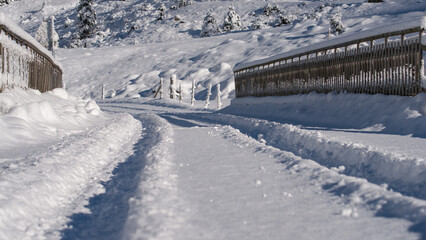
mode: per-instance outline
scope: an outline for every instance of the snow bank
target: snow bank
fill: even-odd
[[[392,188],[404,193],[426,199],[426,175],[426,163],[424,158],[401,156],[393,152],[383,151],[367,145],[335,140],[322,136],[317,130],[324,129],[346,128],[349,132],[386,133],[417,136],[422,138],[426,138],[426,94],[421,94],[415,97],[353,94],[318,94],[313,93],[306,95],[299,95],[283,97],[245,98],[233,99],[232,104],[220,112],[277,121],[256,120],[227,115],[220,117],[222,122],[236,127],[255,138],[262,133],[262,138],[270,144],[281,149],[289,150],[298,155],[310,158],[328,167],[334,167],[345,166],[345,174],[365,178],[372,182],[380,184],[385,183]],[[276,123],[281,122],[304,125],[306,129],[293,125]],[[312,127],[314,131],[306,130]]]
[[[0,149],[15,148],[39,143],[53,138],[65,136],[82,130],[89,126],[93,126],[99,119],[98,115],[102,115],[97,105],[93,101],[80,99],[69,95],[64,89],[56,89],[42,94],[37,90],[28,89],[27,91],[18,89],[6,90],[0,96],[0,130],[2,134],[0,141]]]
[[[324,94],[311,93],[306,95],[300,95],[277,97],[263,97],[259,98],[253,97],[241,98],[233,99],[230,106],[221,111],[223,113],[230,113],[249,117],[253,117],[288,123],[297,124],[313,127],[339,128],[354,129],[384,133],[406,135],[411,134],[416,137],[426,138],[426,94],[420,94],[414,97],[358,94],[338,94],[334,93]]]
[[[60,239],[59,230],[65,227],[68,216],[75,212],[88,211],[83,206],[91,196],[101,193],[104,189],[100,183],[108,180],[114,167],[132,153],[132,145],[141,135],[141,123],[127,114],[110,114],[102,113],[96,103],[90,100],[84,100],[70,96],[64,89],[56,89],[42,94],[37,90],[7,90],[0,94],[0,131],[2,135],[0,142],[0,239]]]
[[[393,189],[403,193],[425,199],[426,187],[426,163],[425,159],[413,159],[402,157],[395,153],[381,151],[372,147],[360,144],[343,142],[326,138],[316,131],[304,130],[297,126],[286,124],[280,124],[263,120],[257,120],[227,115],[223,115],[219,117],[210,116],[210,118],[230,125],[255,138],[260,138],[260,140],[280,149],[292,152],[297,155],[306,158],[312,159],[320,164],[337,170],[348,175],[364,178],[371,182],[378,184],[386,184]]]
[[[337,196],[344,201],[341,211],[335,214],[356,218],[360,217],[361,222],[363,216],[358,214],[357,209],[369,208],[378,216],[389,218],[399,218],[411,221],[413,225],[410,229],[410,231],[422,233],[424,237],[426,229],[426,201],[411,197],[405,196],[388,188],[386,184],[381,185],[373,184],[365,179],[348,176],[344,174],[345,167],[341,166],[337,168],[328,168],[308,158],[299,157],[297,152],[293,153],[287,151],[287,149],[282,150],[272,147],[268,144],[270,140],[271,132],[278,130],[278,124],[265,126],[260,122],[242,118],[223,116],[218,118],[213,115],[208,118],[217,121],[226,122],[226,118],[230,119],[229,123],[234,126],[245,126],[240,129],[236,129],[228,126],[223,128],[228,130],[224,137],[235,143],[237,148],[255,148],[257,163],[262,165],[261,169],[265,172],[264,165],[268,173],[259,175],[267,182],[267,176],[274,175],[270,168],[266,162],[270,161],[280,165],[283,173],[290,176],[290,180],[294,185],[294,181],[302,176],[307,176],[304,181],[319,187],[320,189]],[[259,135],[256,139],[243,134],[246,133],[252,134],[256,131],[252,129],[258,129],[258,131],[268,133],[265,135]],[[296,200],[303,187],[303,192],[308,192],[306,186],[296,184],[300,192],[293,191]],[[267,161],[262,161],[260,155],[265,153],[268,154],[271,159]],[[293,202],[288,209],[295,211],[300,202]],[[264,182],[256,179],[253,184],[265,186]],[[282,182],[276,184],[277,178],[273,177],[273,182],[268,184],[278,185],[282,187]],[[317,200],[321,199],[320,195],[309,196]],[[307,202],[303,202],[302,206],[304,206],[302,211],[306,211]],[[284,196],[293,196],[288,192],[284,192]],[[283,142],[289,139],[282,135]],[[267,207],[261,209],[267,212]],[[249,132],[249,127],[249,125],[253,126]],[[240,121],[239,125],[233,124]],[[275,204],[274,212],[277,209]],[[269,131],[264,129],[269,127]],[[351,234],[351,238],[355,237]],[[332,208],[332,205],[327,206]]]

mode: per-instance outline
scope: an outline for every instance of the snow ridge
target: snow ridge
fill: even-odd
[[[229,115],[219,114],[221,115],[207,115],[206,118],[228,124],[239,129],[255,138],[259,136],[270,145],[280,149],[292,152],[297,155],[306,158],[312,159],[321,164],[330,168],[335,167],[344,166],[344,173],[348,175],[365,178],[371,182],[379,184],[387,183],[390,188],[406,194],[426,199],[426,162],[422,159],[404,159],[395,154],[391,153],[380,152],[370,147],[357,144],[334,141],[325,138],[316,132],[311,132],[289,124],[284,124]]]
[[[130,142],[134,142],[140,134],[141,128],[140,123],[128,114],[116,114],[110,116],[107,121],[100,121],[97,126],[79,134],[69,136],[57,143],[31,155],[25,162],[30,166],[18,168],[16,170],[3,173],[1,177],[0,196],[0,239],[59,239],[60,235],[57,230],[63,228],[68,220],[67,216],[77,210],[86,211],[83,206],[89,197],[103,191],[103,187],[98,182],[108,180],[115,165],[123,159],[123,155],[130,155],[132,151]]]
[[[123,239],[173,239],[175,229],[179,229],[180,224],[183,222],[182,215],[177,210],[181,205],[177,193],[176,181],[177,175],[172,174],[174,164],[172,161],[172,149],[170,149],[173,144],[172,136],[173,132],[171,125],[165,120],[155,115],[140,115],[138,118],[144,127],[144,137],[146,140],[144,145],[146,166],[140,174],[141,178],[141,182],[134,197],[129,200],[129,215],[123,230],[124,234]]]

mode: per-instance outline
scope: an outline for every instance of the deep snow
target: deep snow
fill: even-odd
[[[37,91],[7,90],[0,95],[0,238],[9,239],[107,239],[257,239],[261,238],[274,239],[424,239],[426,235],[425,168],[426,111],[424,94],[414,97],[344,94],[316,94],[282,97],[234,99],[232,69],[236,63],[253,61],[325,41],[329,24],[327,18],[338,12],[342,13],[346,31],[343,35],[422,17],[426,8],[425,1],[388,1],[375,5],[359,0],[331,1],[275,1],[279,6],[297,17],[293,23],[276,28],[252,29],[257,20],[273,22],[272,18],[261,17],[265,1],[231,1],[196,2],[190,6],[170,12],[165,22],[156,22],[156,11],[141,12],[143,2],[134,0],[97,2],[101,34],[94,39],[94,47],[85,49],[58,49],[57,58],[64,65],[64,80],[67,91],[60,89],[41,94]],[[65,47],[76,26],[64,26],[75,19],[75,8],[78,1],[52,0],[42,9],[42,0],[21,0],[0,8],[0,12],[9,14],[10,19],[33,35],[44,15],[55,15],[57,30],[62,37],[60,46]],[[202,21],[208,9],[213,8],[220,21],[231,2],[242,17],[245,30],[206,38],[199,37]],[[166,99],[152,99],[160,78],[164,77],[166,97],[170,74],[176,74],[183,89],[183,103]],[[207,89],[211,83],[213,97],[217,92],[216,86],[220,83],[224,110],[216,112],[216,101],[211,100],[209,108],[204,108]],[[190,107],[190,96],[193,78],[197,86],[195,107]],[[96,102],[101,96],[102,84],[107,86],[108,99]],[[148,0],[155,8],[161,1]]]

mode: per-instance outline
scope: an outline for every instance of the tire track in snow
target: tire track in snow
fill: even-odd
[[[172,132],[167,122],[154,115],[139,115],[135,118],[142,122],[143,129],[141,138],[133,147],[134,153],[114,169],[112,178],[108,182],[104,182],[105,192],[90,199],[87,207],[91,213],[78,213],[71,216],[70,227],[62,232],[63,239],[170,239],[172,226],[178,226],[179,219],[175,217],[175,209],[179,201],[174,193],[176,190],[174,182],[175,177],[168,172],[172,166],[169,154],[169,148]]]
[[[350,203],[369,206],[378,216],[402,218],[414,222],[410,230],[422,234],[422,239],[426,239],[426,201],[403,195],[388,189],[385,185],[380,186],[365,180],[384,181],[379,178],[375,179],[377,172],[383,170],[378,174],[391,179],[391,184],[401,181],[403,189],[410,189],[412,195],[422,196],[423,192],[417,188],[425,185],[418,186],[417,182],[409,182],[411,177],[406,182],[403,178],[410,174],[415,175],[421,179],[425,177],[421,168],[417,164],[411,165],[409,161],[399,162],[386,155],[374,151],[370,153],[371,149],[329,141],[316,134],[305,131],[296,126],[230,115],[220,114],[178,114],[179,118],[202,122],[207,122],[230,126],[265,144],[302,157],[301,161],[294,161],[290,163],[284,162],[291,169],[298,171],[304,169],[310,169],[310,159],[324,166],[325,171],[320,171],[312,177],[323,182],[323,189],[339,196],[343,196]],[[353,172],[358,173],[357,169],[363,173],[368,173],[367,177],[357,174],[350,176],[351,172],[343,172],[336,168],[327,168],[327,166],[338,166],[346,163],[354,165],[348,165],[347,169],[354,168]],[[395,176],[391,175],[386,176],[386,170],[379,167],[388,167],[397,169],[407,163],[409,167],[402,167],[403,174]],[[379,163],[373,164],[369,167],[364,164],[369,161],[379,161]],[[338,173],[342,178],[330,177],[330,172]],[[346,153],[353,156],[347,159],[341,159]],[[339,153],[333,156],[333,151]],[[388,186],[395,187],[393,184]]]
[[[103,118],[99,120],[98,125],[84,132],[66,137],[45,149],[27,156],[28,165],[22,171],[3,173],[1,178],[8,180],[0,182],[0,192],[9,194],[0,197],[0,239],[60,239],[60,229],[64,228],[68,220],[67,216],[76,211],[88,211],[82,207],[87,198],[103,191],[99,183],[108,179],[114,166],[123,159],[123,156],[131,154],[131,150],[128,146],[136,140],[136,136],[140,130],[140,125],[134,118],[127,114],[115,114],[109,119]],[[128,127],[125,129],[121,129],[123,125]]]
[[[328,144],[329,142],[321,138],[321,136],[302,130],[298,127],[291,125],[229,115],[221,114],[170,112],[164,111],[162,115],[167,116],[175,121],[189,120],[190,124],[202,125],[214,123],[222,125],[229,125],[242,132],[261,142],[288,152],[287,146],[296,156],[304,156],[299,161],[282,162],[287,168],[293,171],[297,171],[312,170],[312,180],[320,182],[323,189],[345,199],[350,204],[358,205],[368,207],[379,216],[394,218],[400,218],[408,220],[413,223],[410,231],[422,233],[422,240],[426,235],[426,202],[422,200],[410,197],[404,196],[399,193],[388,190],[381,186],[366,181],[366,179],[348,176],[338,169],[334,169],[314,164],[315,168],[311,166],[314,162],[308,159],[320,160],[311,157],[318,153],[315,152],[321,144]],[[306,151],[305,144],[307,144],[314,147],[312,152]],[[349,152],[353,146],[349,145],[345,146]],[[324,148],[331,151],[340,149]],[[343,163],[339,162],[334,166],[339,166]],[[322,171],[317,171],[318,167],[321,167]],[[343,146],[335,145],[335,148]]]
[[[238,129],[256,139],[267,142],[267,144],[293,153],[304,158],[312,159],[322,165],[346,175],[351,176],[364,178],[371,182],[379,185],[384,184],[394,190],[409,196],[426,199],[426,161],[419,159],[401,159],[396,155],[378,151],[370,147],[354,143],[347,143],[325,139],[320,132],[304,130],[297,126],[231,115],[219,114],[198,115],[203,119],[220,122],[222,124],[228,124]],[[339,169],[340,165],[345,167]]]

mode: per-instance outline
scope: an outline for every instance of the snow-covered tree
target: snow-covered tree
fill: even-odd
[[[179,8],[183,7],[187,5],[187,0],[178,0],[178,4]]]
[[[203,26],[202,25],[201,37],[208,37],[219,33],[220,32],[218,27],[216,19],[213,15],[213,13],[211,9],[207,12],[207,13],[204,19]]]
[[[35,35],[35,38],[43,47],[48,48],[49,46],[48,36],[47,31],[47,26],[48,24],[46,20],[44,18],[40,25]]]
[[[273,6],[268,2],[263,9],[263,11],[264,15],[269,16],[274,12],[280,12],[280,8],[279,10],[278,6],[274,5],[276,6]]]
[[[280,14],[276,22],[275,26],[279,26],[293,23],[297,18],[297,16],[292,14],[291,12],[287,11],[286,13]]]
[[[80,0],[80,1],[79,5],[77,9],[78,25],[79,30],[78,35],[79,39],[83,39],[91,37],[97,30],[97,19],[95,10],[93,6],[93,0]]]
[[[223,30],[227,32],[227,31],[231,31],[238,30],[242,29],[242,22],[240,16],[236,13],[233,5],[231,5],[227,14],[225,15],[223,25]]]
[[[330,24],[330,29],[332,33],[336,33],[340,34],[340,33],[344,32],[344,26],[341,19],[341,15],[340,13],[336,13],[338,14],[334,14],[329,20]]]
[[[149,3],[144,3],[142,6],[142,11],[151,11],[156,9]]]
[[[160,21],[164,20],[166,17],[166,11],[167,9],[165,5],[164,4],[163,2],[158,9],[157,9],[159,13],[157,14],[159,14],[157,20]]]
[[[58,43],[59,37],[57,33],[54,28],[54,17],[51,17],[50,21],[48,23],[47,18],[44,18],[39,27],[35,35],[35,38],[41,45],[50,50],[55,49],[58,47]]]

